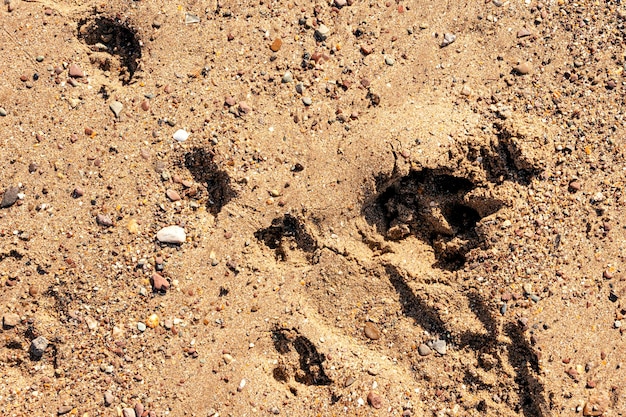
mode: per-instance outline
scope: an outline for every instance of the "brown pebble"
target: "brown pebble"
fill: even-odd
[[[28,291],[30,296],[34,297],[38,295],[38,290],[36,286],[32,285],[31,284]]]
[[[85,135],[91,136],[94,132],[93,129],[92,129],[88,127],[87,126],[84,130]]]
[[[603,273],[603,277],[606,279],[613,279],[614,277],[614,273],[609,270],[605,270]]]
[[[171,189],[167,189],[166,191],[166,195],[170,201],[175,202],[181,200],[181,198],[179,194],[176,190]]]
[[[143,416],[144,411],[144,407],[143,404],[138,402],[138,403],[135,404],[135,408],[134,406],[136,416],[139,417]]]
[[[3,328],[6,329],[10,329],[16,327],[20,322],[20,317],[16,314],[12,313],[8,313],[3,316]]]
[[[164,87],[164,92],[168,94],[170,94],[173,90],[172,88],[169,84]]]
[[[526,37],[531,35],[531,32],[527,29],[525,28],[521,28],[517,33],[517,38],[521,38]]]
[[[71,406],[60,406],[57,411],[57,414],[60,415],[64,415],[69,413],[74,408]]]
[[[109,227],[113,226],[113,222],[110,216],[103,214],[98,214],[96,217],[96,222],[101,226],[105,227]]]
[[[382,397],[377,393],[373,391],[370,391],[367,396],[367,401],[370,405],[372,407],[376,409],[380,409],[382,406]]]
[[[529,74],[532,70],[532,65],[528,62],[524,62],[514,67],[514,72],[519,75],[525,75]]]
[[[608,410],[610,401],[607,395],[592,395],[585,404],[583,408],[583,416],[601,416]]]
[[[225,105],[228,105],[226,106],[231,107],[235,105],[236,104],[236,100],[232,97],[231,98],[230,96],[225,98]]]
[[[568,186],[568,190],[572,193],[574,193],[578,192],[581,188],[581,184],[578,180],[574,180],[570,182]]]
[[[376,340],[380,339],[381,335],[380,332],[374,323],[371,322],[367,322],[364,327],[364,333],[366,337],[372,340]]]
[[[150,109],[150,104],[148,100],[144,100],[143,102],[142,100],[141,106],[142,110],[147,111]]]
[[[245,115],[246,114],[250,113],[252,110],[252,109],[246,102],[242,101],[241,101],[238,106],[240,113]]]
[[[23,83],[24,82],[28,81],[28,76],[26,74],[22,74],[20,77],[20,79]]]
[[[270,46],[270,48],[273,52],[277,52],[281,49],[282,45],[282,41],[280,38],[276,38],[272,43]]]
[[[152,281],[153,289],[156,291],[165,291],[169,289],[170,285],[168,281],[164,277],[157,273],[153,273],[151,281]]]

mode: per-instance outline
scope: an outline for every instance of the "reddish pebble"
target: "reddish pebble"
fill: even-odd
[[[232,97],[226,97],[225,100],[225,104],[230,107],[234,106],[236,103],[235,99]]]
[[[20,77],[20,79],[23,83],[24,82],[28,81],[28,76],[24,74],[23,73]]]
[[[75,78],[81,78],[85,76],[84,72],[83,71],[78,65],[74,64],[70,64],[68,71],[69,76]]]
[[[371,406],[376,409],[380,409],[382,406],[382,397],[374,391],[370,391],[367,397],[367,401],[370,405]]]
[[[166,85],[164,88],[164,92],[168,94],[170,94],[172,91],[172,87],[170,85]]]
[[[88,127],[87,126],[84,130],[84,133],[89,136],[90,136],[94,133],[93,129],[92,129]]]
[[[165,291],[170,288],[170,285],[168,281],[158,273],[153,273],[152,277],[152,281],[153,289],[156,291]]]
[[[150,105],[148,100],[144,100],[143,102],[142,100],[141,106],[142,110],[147,111],[150,109]]]
[[[251,113],[252,109],[246,102],[243,101],[239,103],[239,109],[240,113],[245,114]]]

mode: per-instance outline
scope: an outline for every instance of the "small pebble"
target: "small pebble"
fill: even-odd
[[[276,52],[277,52],[281,49],[283,41],[279,38],[276,38],[272,43],[270,46],[271,51]]]
[[[531,35],[531,32],[527,29],[525,28],[521,28],[517,33],[517,38],[521,38],[526,37]]]
[[[142,322],[138,322],[137,324],[137,328],[140,332],[144,332],[147,328],[146,324]]]
[[[19,192],[19,188],[17,187],[11,186],[6,189],[0,202],[0,208],[8,208],[15,204],[15,203],[18,199]]]
[[[308,97],[302,97],[302,101],[305,106],[310,106],[312,104],[312,100],[311,97],[306,96]]]
[[[116,118],[119,118],[121,112],[123,108],[123,104],[121,102],[117,101],[112,101],[109,106],[111,110],[114,114]]]
[[[44,56],[40,55],[39,54],[36,58],[36,61],[39,62],[43,62],[44,58]]]
[[[47,339],[42,336],[40,336],[33,340],[32,340],[29,351],[32,356],[37,359],[41,358],[47,348],[49,343]]]
[[[0,117],[4,117],[7,116],[7,111],[2,107],[0,107]]]
[[[72,195],[72,197],[75,198],[79,198],[83,196],[84,195],[84,191],[79,187],[77,187],[73,190]]]
[[[82,69],[77,65],[73,63],[69,65],[68,72],[68,73],[70,77],[77,78],[81,78],[85,76],[85,75]]]
[[[393,66],[395,64],[395,60],[394,58],[390,56],[386,56],[385,59],[385,63],[389,66]]]
[[[170,288],[170,285],[168,281],[164,277],[159,274],[155,272],[156,273],[153,273],[151,281],[152,281],[153,289],[156,291],[165,291]]]
[[[144,407],[142,403],[138,402],[139,403],[136,403],[134,408],[136,416],[139,417],[143,416],[144,412]]]
[[[439,339],[432,342],[431,341],[430,347],[438,353],[444,356],[447,352],[447,345],[445,341]]]
[[[124,408],[122,411],[122,416],[125,417],[137,417],[134,409],[132,408]]]
[[[140,106],[141,106],[142,110],[147,111],[150,109],[150,105],[148,100],[143,100]]]
[[[431,354],[432,352],[432,350],[426,344],[422,343],[418,348],[418,352],[420,356],[427,356]]]
[[[98,214],[96,217],[96,221],[100,226],[107,227],[111,227],[113,226],[113,222],[110,216],[103,214]]]
[[[532,70],[532,65],[528,62],[523,62],[513,68],[514,72],[518,75],[525,75],[529,74]]]
[[[178,226],[169,226],[162,229],[157,233],[156,237],[159,241],[163,243],[167,243],[180,244],[186,242],[186,234],[183,228]]]
[[[330,33],[330,29],[323,24],[320,24],[316,30],[314,34],[315,39],[320,42],[321,42],[325,41],[328,37]]]
[[[57,414],[60,415],[64,415],[70,413],[71,410],[72,412],[73,407],[68,405],[64,405],[66,406],[60,406],[57,411]]]
[[[173,138],[177,141],[182,142],[186,141],[190,135],[191,134],[182,129],[178,129],[173,135]]]
[[[107,407],[113,404],[115,398],[111,392],[110,391],[106,391],[104,394],[104,405]]]
[[[382,408],[382,398],[379,394],[374,391],[370,391],[367,396],[367,401],[369,405],[375,409],[379,409]]]
[[[444,36],[441,46],[442,48],[448,46],[456,41],[456,35],[449,33],[445,33]]]
[[[169,200],[173,202],[180,201],[181,199],[180,194],[175,190],[171,189],[167,189],[166,191],[166,195]]]
[[[380,339],[381,335],[380,331],[378,329],[375,324],[371,322],[367,322],[364,327],[364,333],[366,337],[372,340],[376,340]]]
[[[282,83],[289,83],[293,82],[293,76],[291,72],[290,71],[286,71],[282,78]]]
[[[3,328],[5,329],[9,329],[15,327],[19,324],[20,320],[20,317],[16,314],[12,313],[8,313],[3,316]]]
[[[245,101],[241,101],[238,106],[239,112],[244,115],[249,113],[253,110],[252,109]]]

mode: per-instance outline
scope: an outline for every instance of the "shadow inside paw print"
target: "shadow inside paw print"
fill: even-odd
[[[410,235],[416,236],[433,247],[437,261],[436,267],[448,270],[457,270],[465,264],[465,256],[469,251],[478,246],[479,241],[475,226],[481,219],[498,211],[503,206],[502,202],[491,202],[487,204],[477,196],[473,196],[472,191],[478,187],[470,180],[434,170],[425,169],[420,171],[413,171],[408,175],[397,180],[380,193],[374,204],[364,208],[366,220],[371,224],[375,224],[388,240],[401,240]]]

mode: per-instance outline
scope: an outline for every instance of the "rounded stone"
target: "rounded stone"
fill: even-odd
[[[378,329],[375,324],[371,322],[367,322],[364,327],[364,333],[366,337],[372,340],[376,340],[380,339],[381,335],[380,331]]]
[[[185,231],[182,227],[178,226],[169,226],[162,229],[157,233],[156,237],[159,241],[163,243],[167,243],[180,244],[186,242],[186,235]]]

